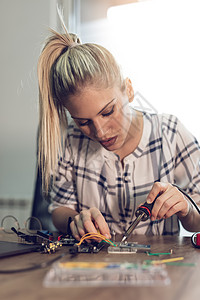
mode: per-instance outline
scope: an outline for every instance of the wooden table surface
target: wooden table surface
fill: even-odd
[[[134,262],[143,261],[149,259],[162,259],[183,256],[184,258],[183,263],[195,263],[195,266],[181,266],[167,265],[166,267],[171,283],[165,286],[149,286],[99,287],[70,287],[54,288],[44,287],[43,282],[44,278],[51,266],[30,271],[11,274],[0,274],[0,300],[42,299],[55,300],[60,299],[79,300],[93,300],[122,299],[153,300],[157,299],[166,300],[181,300],[200,299],[200,250],[193,247],[191,243],[190,237],[152,236],[153,237],[143,236],[135,236],[134,240],[141,244],[151,244],[151,252],[168,252],[171,248],[173,251],[172,255],[157,257],[149,256],[145,253],[125,254],[108,254],[105,248],[98,253],[87,254],[79,254],[73,258],[69,253],[69,247],[64,246],[52,254],[42,254],[38,252],[29,253],[0,259],[0,270],[24,268],[42,262],[47,262],[66,252],[65,261],[112,261],[125,262],[123,261]],[[0,233],[0,240],[2,240],[2,233]]]

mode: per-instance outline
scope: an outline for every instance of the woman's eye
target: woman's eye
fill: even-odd
[[[80,127],[89,126],[92,122],[92,120],[87,120],[85,121],[81,121],[83,122],[79,121],[78,124]],[[103,112],[102,115],[104,117],[111,116],[109,115],[113,114],[115,105],[113,105],[111,109],[108,111]]]
[[[102,113],[102,116],[105,116],[103,117],[111,115],[114,111],[114,106],[116,105],[113,105],[110,111]]]
[[[79,122],[78,125],[81,126],[85,126],[89,125],[91,121],[89,120],[88,120],[84,122]]]

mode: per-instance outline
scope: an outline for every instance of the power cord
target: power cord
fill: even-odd
[[[191,237],[191,239],[192,245],[196,248],[200,248],[200,232],[198,232],[194,233]],[[174,186],[188,198],[191,202],[198,212],[200,215],[200,210],[199,208],[193,199],[183,190],[178,186],[174,184],[171,184]]]
[[[51,260],[47,262],[43,262],[39,264],[35,264],[32,266],[19,269],[2,270],[0,270],[0,274],[11,274],[23,272],[32,271],[38,269],[46,268],[47,267],[56,261],[60,259],[66,255],[67,254],[63,253],[62,254]]]
[[[175,184],[171,184],[175,187],[187,197],[191,202],[198,212],[200,215],[200,209],[199,208],[195,202],[185,191]]]

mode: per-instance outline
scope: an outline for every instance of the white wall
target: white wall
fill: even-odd
[[[175,114],[196,137],[200,142],[200,127],[198,123],[200,107],[200,91],[199,87],[200,77],[200,44],[199,40],[200,30],[200,20],[199,16],[200,6],[200,0],[150,0],[113,8],[107,20],[105,14],[106,5],[104,0],[101,5],[105,8],[101,18],[95,20],[92,6],[81,27],[81,36],[83,41],[96,42],[101,44],[108,48],[115,56],[122,66],[125,74],[131,78],[134,86],[135,93],[139,92],[158,112],[162,112]]]
[[[36,70],[38,57],[41,50],[43,40],[48,33],[48,28],[55,13],[52,9],[55,2],[54,0],[0,0],[0,35],[1,39],[0,54],[0,83],[1,87],[0,106],[0,199],[25,199],[32,200],[35,176],[36,154],[36,135],[38,123],[38,95]]]
[[[112,37],[112,43],[114,51],[128,74],[132,77],[134,86],[136,91],[140,91],[145,98],[155,107],[158,112],[172,113],[179,117],[188,129],[200,140],[200,127],[198,123],[200,106],[200,91],[199,87],[200,77],[200,44],[199,40],[200,30],[200,20],[199,16],[200,6],[200,0],[152,0],[144,2],[137,3],[116,8],[109,11],[110,31],[113,32]],[[119,42],[119,37],[122,37],[122,42]],[[119,17],[121,20],[121,25],[119,22]]]

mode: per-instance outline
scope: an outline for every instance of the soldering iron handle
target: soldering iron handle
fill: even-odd
[[[159,195],[158,194],[152,203],[148,203],[146,202],[139,207],[136,211],[135,214],[137,218],[141,213],[145,213],[145,214],[141,220],[141,221],[145,221],[149,218],[151,217],[152,208],[153,208],[155,202]]]

